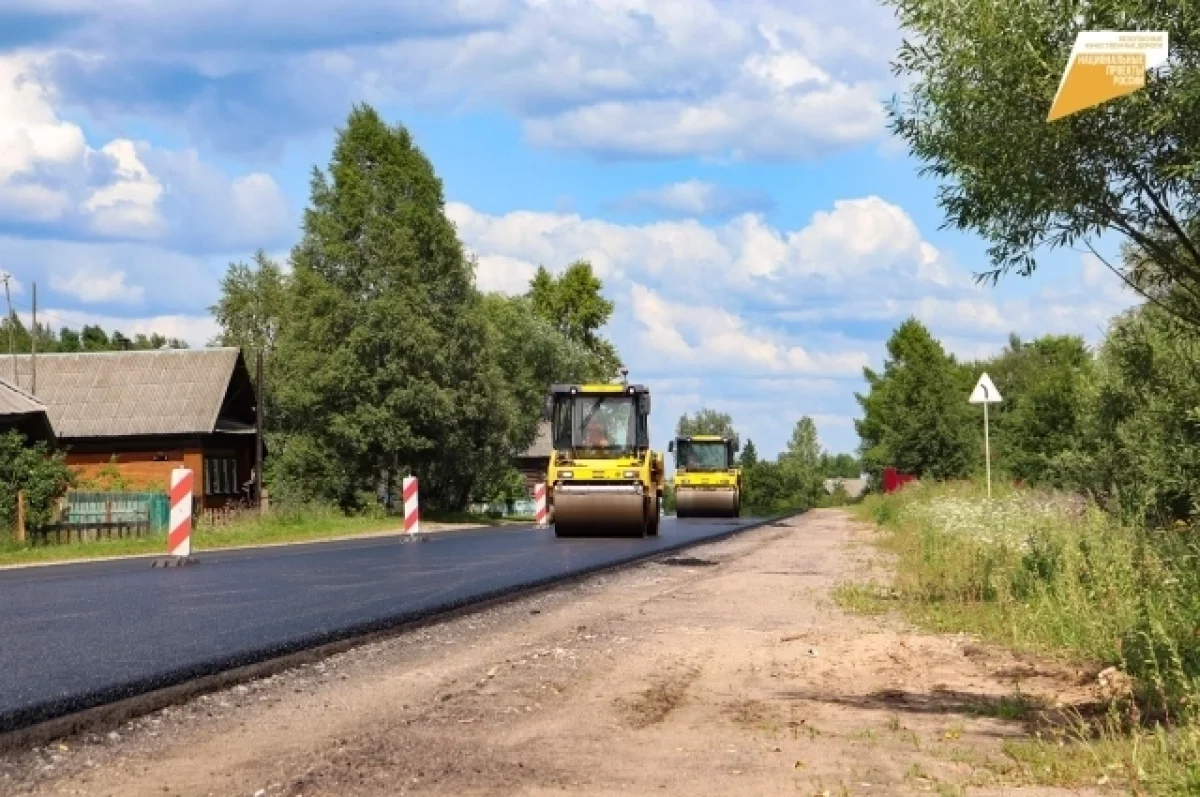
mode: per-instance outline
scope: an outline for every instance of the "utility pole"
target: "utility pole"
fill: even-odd
[[[264,421],[263,404],[265,393],[263,378],[263,351],[261,347],[257,351],[256,373],[257,390],[256,407],[255,482],[255,493],[259,514],[263,511],[262,489],[263,479],[263,435]]]
[[[3,273],[0,277],[4,282],[6,299],[8,310],[7,324],[8,328],[9,345],[12,362],[12,366],[13,384],[19,387],[17,376],[17,359],[15,347],[15,326],[11,300],[10,287],[11,274]]]
[[[38,331],[37,318],[37,293],[36,282],[32,282],[32,317],[31,346],[31,385],[30,394],[36,396],[36,378],[37,374],[36,367],[37,341],[36,340]]]

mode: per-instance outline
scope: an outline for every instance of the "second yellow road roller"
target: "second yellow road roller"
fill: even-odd
[[[674,485],[676,514],[677,518],[700,517],[738,517],[740,513],[743,488],[742,472],[736,465],[735,456],[740,446],[736,439],[717,435],[695,435],[684,437],[678,437],[669,444],[669,450],[675,454],[676,467]]]
[[[625,377],[617,384],[551,385],[544,412],[551,425],[553,447],[546,482],[549,519],[558,537],[589,536],[657,536],[665,481],[665,456],[649,447],[650,391],[645,385],[630,385]]]

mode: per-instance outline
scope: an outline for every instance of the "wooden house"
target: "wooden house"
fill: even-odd
[[[133,489],[168,489],[172,468],[189,467],[195,474],[194,496],[197,509],[216,509],[238,500],[256,501],[252,491],[256,436],[255,416],[257,396],[244,358],[237,347],[53,354],[36,355],[36,385],[29,355],[18,356],[16,383],[43,405],[60,449],[65,450],[67,463],[85,480],[94,479],[104,470],[117,475]]]

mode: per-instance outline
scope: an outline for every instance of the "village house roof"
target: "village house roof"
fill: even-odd
[[[46,409],[38,400],[6,379],[0,378],[0,415],[11,416],[20,416],[39,413],[45,413]]]
[[[39,354],[36,360],[36,401],[43,403],[56,436],[60,439],[162,435],[210,434],[216,432],[253,432],[254,390],[244,361],[238,348],[207,348]],[[27,389],[32,383],[31,356],[23,355],[17,357],[17,383]],[[0,376],[12,380],[12,365],[8,358],[0,358]]]
[[[53,437],[52,431],[45,406],[30,394],[0,377],[0,428],[15,428],[33,433],[36,437],[49,439]]]

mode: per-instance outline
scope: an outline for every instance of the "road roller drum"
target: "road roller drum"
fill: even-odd
[[[648,531],[648,501],[640,491],[632,488],[597,489],[562,487],[555,494],[555,531],[558,536],[644,536]]]
[[[681,518],[692,517],[738,517],[740,497],[736,489],[731,487],[722,489],[712,489],[690,488],[677,490],[675,500],[677,516]]]

